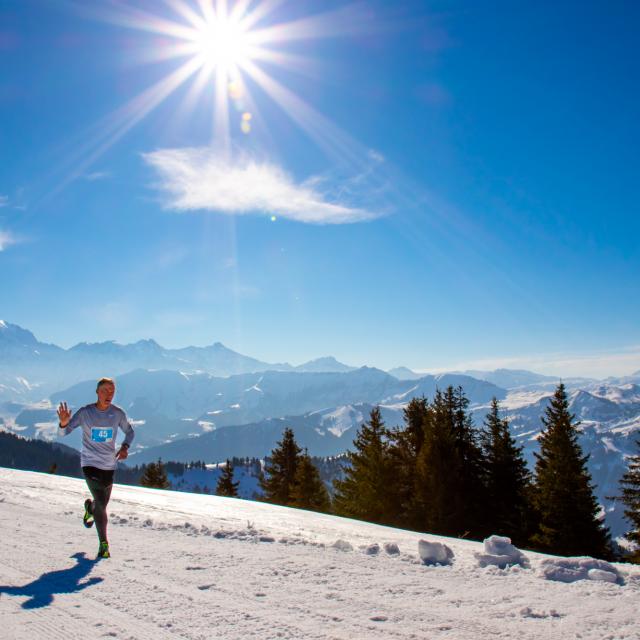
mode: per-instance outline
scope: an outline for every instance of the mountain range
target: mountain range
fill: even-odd
[[[56,391],[87,379],[96,379],[105,375],[113,377],[138,369],[159,369],[190,373],[203,372],[219,377],[266,371],[309,372],[347,372],[356,368],[339,362],[331,356],[323,357],[295,366],[285,363],[267,363],[231,350],[219,342],[203,347],[190,346],[176,349],[166,349],[152,339],[142,340],[127,345],[112,341],[93,343],[81,342],[68,349],[39,341],[30,331],[17,325],[0,320],[0,401],[21,399],[27,401],[39,400]]]

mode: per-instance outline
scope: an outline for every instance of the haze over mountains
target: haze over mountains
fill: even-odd
[[[136,369],[163,369],[190,373],[203,372],[216,376],[226,376],[265,371],[318,372],[346,372],[356,368],[341,363],[332,357],[324,357],[296,366],[285,363],[267,363],[238,353],[217,342],[205,347],[187,347],[176,349],[166,349],[151,339],[123,345],[113,341],[94,343],[81,342],[68,349],[41,342],[30,331],[0,319],[0,399],[14,400],[17,396],[29,401],[38,400],[52,392],[84,380],[101,377],[107,372],[114,377]]]
[[[286,364],[269,364],[234,352],[217,342],[208,347],[165,349],[150,339],[124,346],[114,342],[77,345],[68,350],[39,342],[32,333],[16,325],[0,321],[0,427],[28,437],[57,438],[56,404],[64,399],[75,409],[95,399],[95,380],[106,373],[118,377],[117,404],[125,408],[137,431],[131,460],[136,463],[163,460],[217,462],[232,456],[265,456],[271,451],[286,426],[293,427],[298,441],[312,455],[336,455],[350,448],[359,426],[366,420],[372,407],[379,405],[387,426],[402,426],[402,409],[413,396],[432,398],[437,388],[462,385],[470,402],[476,425],[481,425],[493,395],[499,399],[532,468],[542,416],[558,379],[521,370],[471,371],[425,376],[400,366],[388,373],[371,367],[353,368],[327,356],[296,367]],[[614,534],[624,529],[619,507],[605,497],[616,495],[618,480],[626,466],[626,457],[635,452],[640,425],[640,373],[624,378],[563,380],[570,391],[571,409],[581,421],[581,444],[590,458],[590,471]],[[65,444],[80,447],[78,432],[65,439]]]

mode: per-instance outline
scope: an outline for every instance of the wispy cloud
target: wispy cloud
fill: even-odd
[[[9,246],[17,243],[18,241],[14,235],[7,231],[0,230],[0,251],[4,251]]]
[[[263,213],[312,224],[341,224],[365,221],[377,217],[377,213],[328,196],[320,187],[323,181],[313,177],[299,184],[280,167],[272,163],[261,162],[248,158],[232,162],[219,158],[211,149],[188,148],[184,149],[165,149],[143,154],[144,160],[158,172],[161,181],[158,187],[167,197],[164,206],[177,211],[206,210],[235,215]]]
[[[105,179],[111,176],[111,173],[107,171],[96,171],[87,174],[84,176],[86,180],[91,182],[99,180]]]
[[[0,194],[0,208],[5,207],[9,205],[9,200],[8,196]]]

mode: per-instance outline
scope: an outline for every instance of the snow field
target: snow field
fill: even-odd
[[[86,489],[82,480],[0,469],[0,615],[3,637],[21,639],[90,637],[143,639],[274,638],[345,639],[364,638],[535,638],[638,639],[637,608],[640,598],[640,568],[616,564],[613,569],[620,572],[620,584],[601,579],[581,579],[568,583],[544,579],[544,568],[560,566],[561,559],[525,551],[531,569],[517,565],[480,567],[476,553],[515,551],[495,540],[485,544],[415,533],[328,516],[245,501],[116,485],[111,504],[110,540],[113,556],[111,560],[94,562],[98,539],[93,529],[85,530],[80,521]],[[454,555],[451,566],[424,565],[418,553],[420,539],[448,546]],[[587,562],[581,570],[608,572]]]

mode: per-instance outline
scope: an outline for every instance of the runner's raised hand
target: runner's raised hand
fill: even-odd
[[[70,420],[71,416],[71,410],[67,406],[66,402],[61,402],[57,410],[57,416],[58,414],[60,428],[63,428],[67,426]]]

